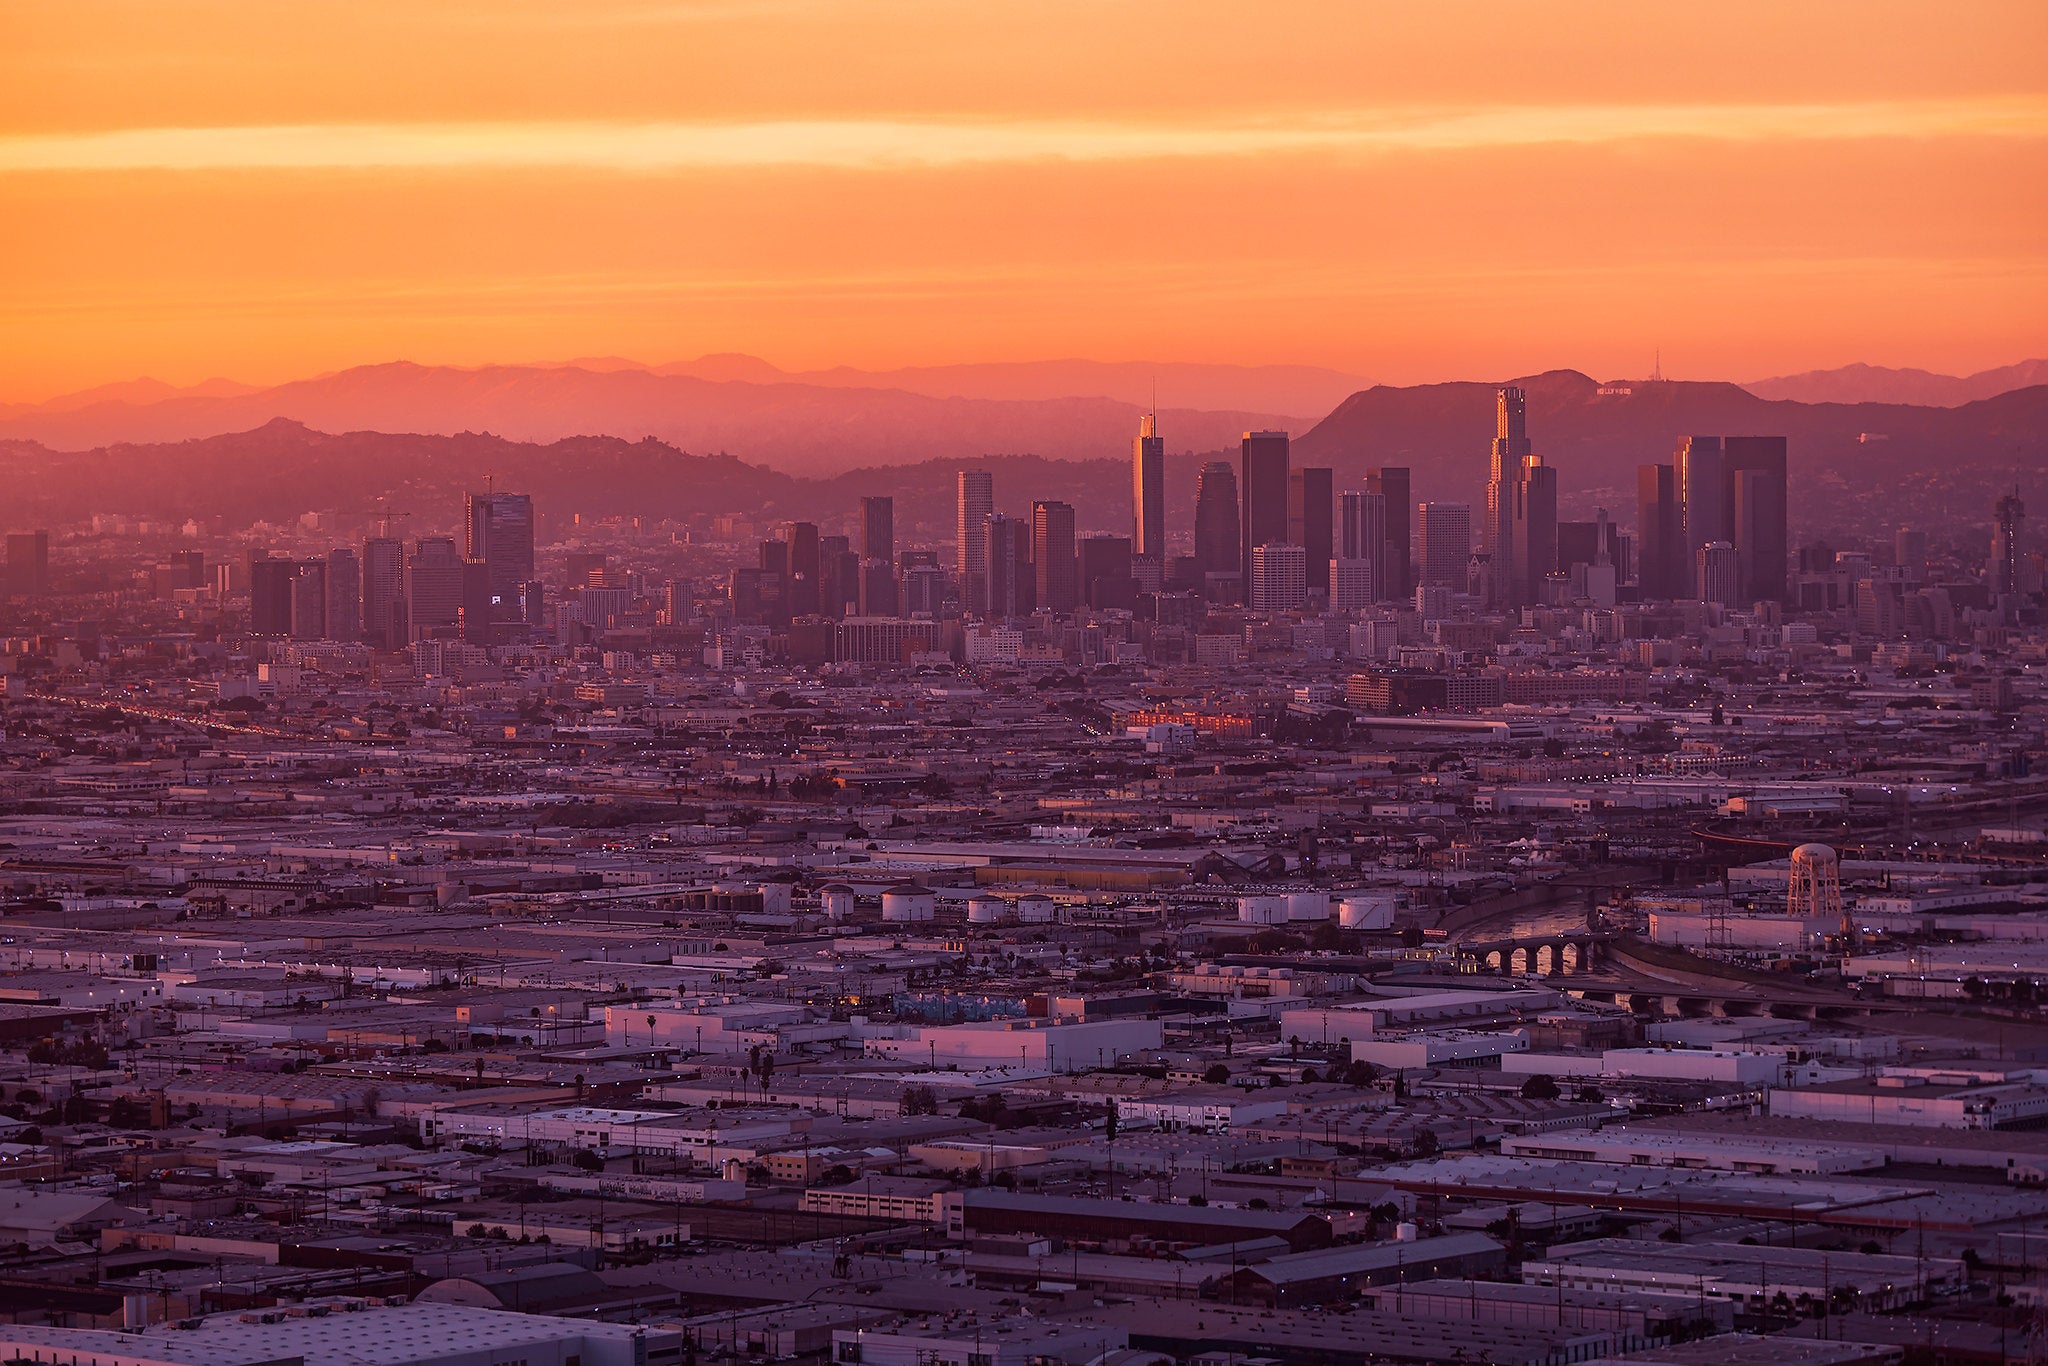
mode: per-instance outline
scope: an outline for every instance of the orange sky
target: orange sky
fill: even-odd
[[[1322,363],[1397,382],[1575,366],[1606,376],[1645,373],[1655,347],[1676,377],[1744,378],[1859,360],[1964,372],[2048,352],[2048,6],[2034,0],[1912,4],[1870,0],[1255,4],[1121,0],[640,0],[401,0],[11,0],[0,23],[0,399],[23,400],[143,373],[182,383],[218,374],[262,383],[387,358],[463,364],[615,354],[656,361],[741,349],[791,368],[1054,357]]]

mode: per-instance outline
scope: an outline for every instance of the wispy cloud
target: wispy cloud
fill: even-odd
[[[1345,111],[1287,119],[1199,125],[1102,122],[781,121],[749,123],[576,121],[160,127],[0,136],[0,173],[237,170],[580,168],[636,173],[759,167],[820,167],[873,170],[1042,161],[1101,162],[1315,152],[1371,154],[1682,139],[1756,142],[1967,137],[2048,138],[2048,96],[2024,95],[1975,99],[1816,104],[1541,106]]]

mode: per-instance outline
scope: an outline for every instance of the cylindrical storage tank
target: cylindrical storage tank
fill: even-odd
[[[771,914],[788,914],[791,909],[791,889],[787,883],[762,883],[754,889],[761,896],[764,912]]]
[[[1301,922],[1324,921],[1329,918],[1331,906],[1329,895],[1323,892],[1293,892],[1288,895],[1288,920]]]
[[[1394,902],[1391,896],[1354,896],[1343,897],[1338,903],[1338,924],[1344,928],[1368,930],[1382,930],[1390,928],[1393,920]]]
[[[1289,912],[1288,899],[1283,896],[1243,896],[1238,899],[1238,918],[1241,923],[1269,925],[1283,923],[1288,919]]]
[[[722,1163],[722,1175],[725,1180],[739,1182],[744,1185],[746,1179],[746,1163],[738,1157],[729,1157]]]
[[[1016,904],[1016,911],[1019,919],[1026,923],[1052,923],[1056,918],[1056,907],[1051,898],[1040,895],[1030,895],[1019,899]]]
[[[820,901],[824,913],[830,920],[841,921],[849,919],[855,911],[856,896],[852,888],[844,884],[830,884],[820,889]]]
[[[930,890],[914,883],[900,884],[885,891],[882,897],[882,919],[887,922],[927,922],[935,919],[936,897]]]
[[[1417,1224],[1412,1222],[1403,1222],[1396,1225],[1395,1236],[1397,1241],[1411,1242],[1419,1240],[1419,1228]]]
[[[972,924],[995,924],[1004,919],[1007,911],[1007,904],[1002,898],[988,895],[971,897],[967,903],[967,921]]]

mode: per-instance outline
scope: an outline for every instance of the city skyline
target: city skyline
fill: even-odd
[[[2048,8],[2021,0],[1295,2],[1253,9],[1219,0],[350,0],[20,0],[0,50],[0,1364],[546,1366],[2010,1366],[2048,1353],[2048,358]]]

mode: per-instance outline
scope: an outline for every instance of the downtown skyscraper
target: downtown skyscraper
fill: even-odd
[[[1334,471],[1326,467],[1313,467],[1292,471],[1289,478],[1288,541],[1304,548],[1307,589],[1311,596],[1327,600],[1330,590],[1331,563],[1334,557],[1335,512]]]
[[[893,520],[893,498],[886,496],[869,496],[861,498],[856,595],[857,611],[863,616],[893,616],[899,611],[900,601],[896,577]]]
[[[2014,598],[2025,590],[2024,506],[2016,486],[2011,492],[2000,496],[1995,505],[1992,543],[1989,558],[1989,590],[1994,601]],[[2009,617],[2013,610],[2011,602],[1997,604]]]
[[[466,495],[463,558],[486,565],[493,616],[503,619],[518,617],[521,597],[527,583],[535,578],[536,548],[534,509],[530,494],[490,492]]]
[[[1510,571],[1507,598],[1502,606],[1517,607],[1542,602],[1547,580],[1557,569],[1558,510],[1557,471],[1535,455],[1524,455],[1514,489]]]
[[[1248,590],[1252,581],[1253,551],[1258,545],[1288,543],[1289,437],[1284,431],[1245,432],[1241,442],[1239,492],[1242,501],[1240,555],[1241,584]]]
[[[987,471],[964,470],[958,472],[956,484],[956,563],[963,607],[970,612],[983,612],[989,609],[986,523],[994,511],[992,474]]]
[[[1687,562],[1675,465],[1650,463],[1638,466],[1637,574],[1639,596],[1646,600],[1666,600],[1687,597],[1692,572]]]
[[[1486,595],[1491,606],[1516,605],[1518,595],[1514,588],[1517,560],[1514,543],[1518,484],[1522,478],[1524,462],[1531,453],[1531,444],[1526,431],[1526,392],[1517,386],[1504,386],[1496,391],[1496,435],[1492,443],[1480,547],[1487,557]]]
[[[1158,435],[1156,413],[1141,417],[1140,432],[1133,442],[1133,530],[1131,548],[1134,555],[1148,558],[1161,566],[1165,565],[1165,459],[1163,438]]]
[[[1719,541],[1732,545],[1738,558],[1735,599],[1740,602],[1785,601],[1787,548],[1787,451],[1784,437],[1740,437],[1690,436],[1679,442],[1674,462],[1681,528],[1692,595],[1703,596],[1705,587],[1699,576],[1700,548]]]
[[[1385,513],[1384,556],[1378,574],[1378,595],[1381,600],[1405,600],[1411,597],[1415,584],[1411,571],[1412,516],[1415,510],[1412,494],[1411,471],[1409,467],[1385,466],[1366,471],[1365,491],[1383,498]]]
[[[1466,591],[1470,575],[1472,548],[1471,508],[1467,503],[1427,502],[1419,507],[1419,530],[1422,552],[1421,584],[1449,587],[1458,592]]]
[[[1079,600],[1077,572],[1075,511],[1072,505],[1062,501],[1038,501],[1033,504],[1031,533],[1032,539],[1032,561],[1035,568],[1035,603],[1038,608],[1064,614],[1073,611]]]
[[[1204,465],[1197,478],[1195,518],[1195,570],[1202,593],[1212,599],[1241,597],[1243,581],[1240,577],[1240,503],[1235,471],[1227,461],[1213,461]],[[1226,590],[1224,585],[1235,579],[1237,587]]]
[[[1337,610],[1349,611],[1369,607],[1384,595],[1385,560],[1388,553],[1387,502],[1382,494],[1367,492],[1344,492],[1339,501],[1339,535],[1336,561],[1332,572],[1330,605]]]

